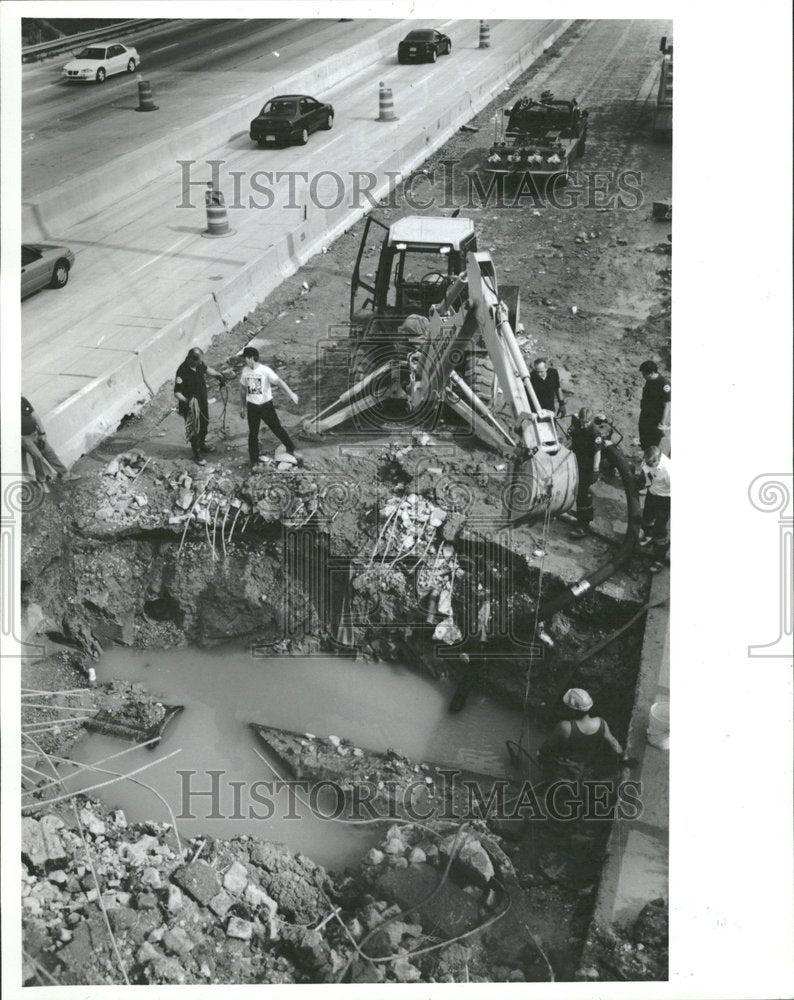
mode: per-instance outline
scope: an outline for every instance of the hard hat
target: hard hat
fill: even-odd
[[[568,707],[577,711],[587,712],[593,707],[593,700],[586,690],[579,688],[572,688],[565,692],[562,699],[564,704]]]

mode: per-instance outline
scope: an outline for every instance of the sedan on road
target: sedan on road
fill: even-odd
[[[398,62],[402,64],[414,61],[426,61],[435,62],[439,55],[450,54],[452,50],[452,41],[448,36],[434,29],[411,30],[398,45]]]
[[[21,249],[21,297],[23,298],[45,287],[61,288],[67,284],[70,271],[74,263],[75,257],[71,250],[64,246],[45,244],[22,244]]]
[[[74,59],[67,63],[62,70],[62,78],[77,81],[95,81],[102,84],[108,75],[125,72],[133,73],[140,65],[140,56],[135,48],[125,46],[119,43],[102,43],[97,45],[86,47],[77,54]]]
[[[306,145],[311,132],[321,129],[329,130],[333,127],[334,110],[332,105],[320,102],[308,95],[281,95],[268,101],[257,116],[251,123],[249,132],[250,138],[261,146],[292,143]]]

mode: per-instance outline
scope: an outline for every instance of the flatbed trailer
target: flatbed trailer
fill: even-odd
[[[558,100],[549,92],[544,92],[538,101],[522,97],[512,108],[504,108],[504,116],[507,120],[504,130],[500,130],[501,118],[497,118],[495,139],[483,167],[487,173],[508,176],[530,175],[534,182],[567,179],[574,161],[584,155],[587,135],[588,112],[580,107],[576,100]]]

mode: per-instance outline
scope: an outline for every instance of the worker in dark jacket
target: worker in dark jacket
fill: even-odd
[[[194,461],[199,465],[207,464],[201,453],[213,452],[213,447],[206,444],[209,419],[208,414],[208,400],[206,378],[207,373],[223,382],[224,376],[204,363],[202,350],[194,346],[187,354],[186,358],[177,369],[174,386],[174,395],[178,402],[178,412],[185,420],[185,436],[192,449]]]
[[[579,780],[605,773],[610,763],[618,764],[617,758],[624,757],[624,749],[611,732],[605,720],[597,716],[589,715],[594,701],[586,690],[579,688],[572,688],[565,692],[562,700],[572,717],[558,723],[549,737],[538,752],[538,758],[549,780]]]
[[[552,413],[557,412],[560,416],[564,416],[566,411],[565,403],[562,396],[559,375],[556,369],[548,366],[546,358],[536,358],[533,364],[533,369],[530,375],[530,381],[541,408]]]
[[[572,532],[572,537],[579,538],[584,537],[594,516],[591,488],[599,473],[603,440],[591,409],[584,407],[572,419],[570,431],[571,449],[576,459],[578,471],[578,483],[576,507],[577,528]]]
[[[640,371],[645,381],[642,394],[639,421],[639,434],[640,444],[643,451],[662,442],[662,438],[670,433],[671,383],[669,378],[660,374],[655,361],[649,360],[640,364]]]
[[[81,476],[70,473],[48,441],[46,430],[40,418],[28,400],[23,396],[21,400],[21,435],[22,451],[29,456],[34,469],[35,477],[42,491],[49,493],[48,481],[56,475],[59,480],[68,481],[79,480]]]

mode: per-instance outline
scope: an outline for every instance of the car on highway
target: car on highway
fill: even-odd
[[[402,64],[414,61],[426,62],[425,61],[435,62],[440,55],[452,53],[452,40],[446,35],[434,29],[416,29],[409,32],[399,44],[398,49],[398,62]]]
[[[67,284],[70,271],[74,264],[75,256],[71,250],[62,245],[38,244],[21,244],[21,297],[23,298],[45,287],[61,288]]]
[[[334,110],[331,104],[321,102],[310,96],[293,94],[274,97],[265,104],[257,116],[251,121],[249,131],[250,138],[261,146],[295,143],[305,146],[311,132],[321,129],[331,130],[334,119]]]
[[[108,76],[124,72],[133,73],[140,65],[140,57],[136,49],[115,42],[109,43],[103,42],[83,49],[69,62],[62,69],[62,79],[77,81],[95,81],[101,84]]]

